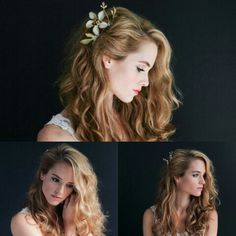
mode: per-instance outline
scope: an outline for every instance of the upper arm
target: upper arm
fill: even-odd
[[[154,216],[152,211],[149,207],[149,209],[146,209],[143,216],[143,236],[153,236],[152,229],[154,221]]]
[[[208,227],[206,231],[205,236],[217,236],[218,224],[218,215],[216,210],[213,210],[210,214],[209,216]]]
[[[20,213],[18,213],[12,218],[11,223],[11,231],[13,236],[33,236],[31,235],[38,236],[43,236],[38,226],[34,220],[28,215]]]
[[[65,130],[64,130],[58,126],[51,124],[43,127],[39,132],[37,136],[37,141],[75,141],[75,140],[71,134]]]

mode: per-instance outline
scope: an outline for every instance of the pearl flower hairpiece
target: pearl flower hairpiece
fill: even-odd
[[[80,42],[85,45],[89,44],[90,42],[94,42],[100,34],[100,29],[104,29],[108,27],[111,23],[111,21],[105,9],[107,8],[107,6],[103,1],[102,4],[99,6],[103,9],[97,14],[91,11],[90,13],[89,11],[89,19],[86,23],[86,27],[87,29],[91,29],[92,27],[92,32],[94,33],[85,33],[85,35],[87,38],[81,40]],[[114,19],[116,12],[116,10],[114,6],[113,9],[111,11],[112,19]],[[107,22],[103,20],[106,18]]]
[[[168,167],[171,160],[173,157],[173,151],[171,151],[170,153],[169,151],[169,157],[166,159],[167,158],[163,158],[163,161],[165,161]]]

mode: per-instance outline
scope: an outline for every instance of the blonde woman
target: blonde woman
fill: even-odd
[[[97,194],[97,178],[87,158],[77,150],[65,144],[62,144],[49,149],[43,153],[37,173],[35,181],[29,190],[25,208],[13,217],[11,223],[11,229],[13,236],[63,236],[104,236],[104,223],[105,219]]]
[[[169,159],[165,159],[166,163],[166,167],[161,180],[157,200],[155,205],[145,211],[143,219],[143,235],[146,236],[217,236],[217,230],[218,220],[216,208],[216,200],[218,195],[215,184],[213,165],[209,158],[202,152],[195,150],[178,149],[171,153]]]
[[[38,141],[156,141],[167,140],[176,130],[170,122],[172,117],[172,111],[179,106],[179,102],[174,93],[174,80],[170,68],[171,48],[165,35],[150,22],[125,8],[119,7],[107,9],[107,7],[103,2],[101,11],[97,14],[90,12],[89,17],[82,26],[80,30],[76,30],[69,44],[69,50],[64,73],[59,83],[61,101],[65,109],[51,119],[38,134]]]

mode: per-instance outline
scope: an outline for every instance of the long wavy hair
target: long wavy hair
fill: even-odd
[[[218,193],[216,186],[214,175],[214,168],[212,163],[210,159],[203,153],[199,151],[195,150],[177,149],[171,154],[167,164],[163,171],[163,174],[160,183],[158,196],[157,197],[155,215],[155,222],[153,226],[153,232],[155,236],[166,236],[170,234],[170,232],[172,236],[175,236],[177,232],[175,227],[176,223],[177,216],[176,203],[176,194],[177,190],[175,180],[174,178],[179,176],[180,177],[184,175],[189,166],[192,161],[197,159],[202,160],[205,164],[205,184],[201,196],[197,197],[193,196],[190,197],[190,203],[187,209],[187,217],[185,223],[185,229],[190,235],[197,236],[203,236],[208,226],[209,215],[211,211],[215,210],[217,205]]]
[[[91,165],[85,156],[77,150],[65,144],[61,144],[51,148],[44,152],[41,158],[40,164],[36,175],[36,179],[30,188],[26,202],[26,207],[28,207],[32,217],[39,226],[43,234],[43,235],[54,236],[62,235],[63,229],[63,224],[62,215],[63,203],[56,207],[55,211],[49,210],[49,205],[42,191],[42,182],[40,178],[41,174],[45,174],[57,163],[63,162],[69,164],[73,170],[74,182],[75,204],[74,208],[75,212],[75,216],[74,223],[75,221],[77,235],[86,236],[91,233],[95,236],[103,236],[105,228],[104,225],[105,221],[105,217],[101,209],[101,207],[97,193],[97,179]]]
[[[65,63],[64,71],[59,81],[59,94],[68,116],[74,127],[76,137],[82,141],[122,141],[126,140],[139,141],[156,141],[167,140],[169,136],[175,132],[175,128],[170,122],[172,118],[172,111],[178,107],[180,103],[175,94],[174,78],[170,69],[171,49],[170,45],[165,35],[150,22],[125,8],[117,7],[115,16],[111,25],[102,31],[96,40],[93,44],[83,45],[80,42],[88,31],[83,23],[80,30],[76,29],[67,46],[68,51]],[[149,86],[143,89],[139,95],[134,97],[133,101],[127,104],[122,102],[118,99],[114,97],[113,104],[114,112],[119,115],[119,119],[114,116],[109,106],[110,102],[108,98],[109,90],[109,80],[107,77],[102,60],[103,54],[108,55],[115,60],[123,60],[131,53],[136,51],[144,41],[150,41],[155,43],[158,48],[158,54],[153,67],[149,72]],[[106,10],[109,16],[110,10]]]

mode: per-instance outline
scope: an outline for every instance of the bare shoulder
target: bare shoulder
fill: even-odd
[[[14,236],[33,236],[31,235],[38,236],[42,236],[42,234],[36,222],[35,222],[30,214],[21,213],[17,213],[16,215],[12,217],[11,224],[11,231],[13,235]]]
[[[153,222],[154,220],[154,215],[151,209],[152,208],[149,208],[145,210],[143,217],[144,220]]]
[[[205,236],[217,236],[218,226],[218,214],[216,210],[214,210],[210,212],[209,217],[208,223],[208,227],[206,231]]]
[[[216,210],[212,210],[210,213],[209,218],[209,220],[218,220],[218,214]]]
[[[37,136],[37,141],[43,142],[46,141],[75,141],[75,140],[71,134],[65,130],[64,130],[58,126],[57,126],[53,124],[48,124],[50,125],[45,125],[39,132]]]
[[[149,208],[145,210],[143,217],[143,235],[146,236],[153,236],[152,229],[154,222],[154,215],[151,209]]]

